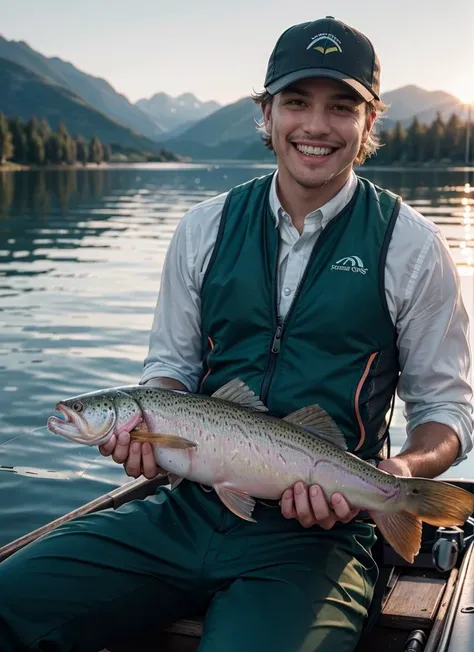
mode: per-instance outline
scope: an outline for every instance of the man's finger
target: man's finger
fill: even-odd
[[[331,498],[331,503],[335,513],[337,517],[341,522],[346,523],[350,522],[360,511],[356,508],[352,508],[345,498],[339,493],[335,493]]]
[[[115,448],[117,440],[115,435],[113,433],[110,438],[107,442],[103,444],[98,447],[99,449],[100,454],[104,456],[110,456],[113,452]]]
[[[332,513],[321,487],[314,485],[310,487],[309,492],[312,510],[319,524],[323,527],[327,522],[331,521],[335,522],[334,514]]]
[[[303,526],[304,527],[309,527],[315,524],[316,521],[314,513],[310,503],[308,488],[301,482],[297,482],[294,488],[294,497],[295,507],[298,519]]]
[[[129,449],[129,453],[128,458],[124,466],[126,472],[129,476],[137,478],[141,475],[141,463],[142,455],[141,451],[142,443],[134,441]]]
[[[344,497],[340,493],[336,493],[331,496],[331,504],[334,511],[338,519],[343,522],[347,522],[351,517],[351,509],[348,503]]]
[[[129,455],[130,438],[130,434],[125,431],[118,433],[117,439],[117,443],[113,452],[112,457],[115,462],[119,464],[123,464],[127,459]]]
[[[152,446],[148,443],[144,443],[142,446],[142,456],[141,463],[143,474],[146,478],[151,479],[157,476],[159,472],[154,456]]]
[[[294,507],[294,497],[292,489],[287,489],[283,494],[281,500],[281,511],[283,516],[288,519],[296,518],[297,516],[296,511]]]

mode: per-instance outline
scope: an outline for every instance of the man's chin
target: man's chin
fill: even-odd
[[[323,172],[322,170],[315,173],[295,173],[293,176],[294,180],[302,187],[308,189],[317,189],[323,187],[339,174],[328,170]]]

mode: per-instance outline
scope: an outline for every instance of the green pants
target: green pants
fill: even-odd
[[[222,505],[214,492],[207,493],[198,485],[185,481],[173,491],[161,487],[150,499],[134,501],[120,508],[86,516],[64,525],[0,563],[0,651],[7,652],[30,650],[54,652],[93,652],[131,640],[131,650],[138,650],[141,637],[157,631],[178,618],[207,613],[199,652],[250,652],[261,650],[276,652],[349,652],[354,649],[365,621],[378,571],[370,553],[375,537],[371,526],[360,523],[342,524],[327,532],[318,527],[304,529],[297,521],[284,519],[278,508],[258,504],[255,510],[256,524],[239,520]]]

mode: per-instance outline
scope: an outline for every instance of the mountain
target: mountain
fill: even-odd
[[[186,123],[195,122],[206,117],[220,108],[220,104],[214,101],[210,101],[202,102],[191,93],[186,93],[182,94],[177,97],[173,97],[164,92],[160,92],[147,99],[141,99],[136,102],[136,106],[149,115],[159,127],[162,131],[174,130],[182,126]]]
[[[261,109],[248,97],[244,97],[236,102],[225,106],[193,125],[178,137],[166,140],[166,147],[177,153],[195,158],[220,158],[244,158],[243,154],[251,147],[256,144],[261,147],[261,156],[256,155],[258,159],[272,154],[265,149],[256,130],[256,123],[261,117]]]
[[[427,91],[415,85],[408,85],[383,94],[382,97],[383,102],[391,106],[387,113],[389,119],[396,121],[411,120],[414,115],[418,115],[434,107],[450,102],[460,102],[452,95],[443,91]]]
[[[416,115],[420,123],[428,125],[432,123],[438,112],[446,122],[454,112],[462,119],[466,119],[466,109],[458,98],[444,91],[427,91],[415,85],[408,85],[382,95],[382,100],[390,106],[384,117],[384,128],[393,127],[396,121],[400,121],[404,126],[408,126]]]
[[[129,102],[126,97],[116,92],[112,86],[104,80],[81,71],[71,64],[56,57],[48,58],[37,52],[24,42],[8,41],[0,35],[0,57],[18,64],[41,76],[51,80],[75,93],[96,109],[120,123],[133,129],[152,139],[156,139],[163,131],[152,119],[137,106]]]
[[[460,119],[464,121],[467,120],[467,108],[458,99],[454,98],[426,109],[416,114],[419,122],[426,125],[430,125],[439,113],[442,119],[447,122],[453,113],[457,114]],[[403,126],[408,126],[412,121],[414,116],[413,116],[402,121]]]
[[[49,78],[40,76],[31,70],[5,59],[0,58],[0,111],[8,116],[19,116],[25,121],[34,115],[39,119],[46,118],[52,127],[56,128],[59,121],[63,121],[72,137],[80,133],[88,139],[95,135],[103,142],[140,151],[158,154],[161,148],[157,143],[111,119],[89,105],[79,96]]]

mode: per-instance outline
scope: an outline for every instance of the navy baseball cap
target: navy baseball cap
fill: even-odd
[[[364,34],[329,16],[325,18],[292,26],[280,36],[270,57],[264,87],[271,95],[275,95],[289,85],[300,80],[312,77],[324,77],[338,80],[350,86],[366,101],[380,98],[380,65],[372,44]]]

